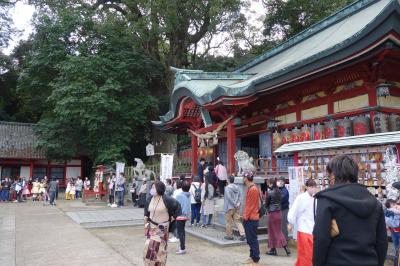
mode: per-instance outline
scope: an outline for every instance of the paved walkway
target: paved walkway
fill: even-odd
[[[26,265],[30,265],[34,266],[43,265],[135,265],[118,253],[114,251],[111,247],[64,215],[62,211],[56,207],[44,206],[40,203],[26,202],[28,203],[16,203],[0,204],[0,215],[1,219],[0,230],[0,252],[0,266]]]
[[[116,220],[131,221],[142,220],[143,209],[124,208],[120,209],[111,209],[104,206],[87,206],[78,201],[59,201],[57,207],[45,206],[41,203],[35,202],[0,204],[0,266],[23,266],[94,265],[98,266],[129,265],[143,265],[142,256],[144,242],[143,227],[135,226],[106,228],[94,227],[85,230],[84,226],[90,223],[119,222]],[[242,246],[220,247],[187,234],[187,248],[188,254],[181,256],[175,254],[175,250],[179,248],[179,243],[169,243],[168,248],[168,265],[180,266],[227,265],[241,265],[241,261],[248,256],[248,246]],[[288,257],[284,255],[282,250],[278,251],[281,256],[275,257],[262,254],[268,249],[266,243],[260,243],[261,259],[261,265],[270,266],[274,265],[285,266],[293,266],[295,261],[296,253],[294,247],[292,256]],[[209,236],[216,234],[211,228],[205,229],[195,228],[196,233]]]
[[[143,225],[143,209],[137,209],[127,208],[125,209],[120,209],[98,210],[91,210],[69,211],[64,213],[68,216],[74,221],[82,226],[86,228],[93,228],[123,226],[128,226]]]

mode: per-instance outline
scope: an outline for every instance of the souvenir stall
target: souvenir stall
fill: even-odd
[[[310,141],[299,143],[292,143],[283,145],[274,152],[277,154],[292,154],[296,158],[295,165],[303,168],[304,175],[305,179],[315,179],[322,190],[329,185],[329,178],[326,173],[326,167],[332,157],[341,154],[345,154],[350,156],[357,162],[359,169],[359,183],[367,186],[369,191],[380,199],[386,198],[386,173],[387,161],[385,161],[385,156],[388,149],[395,152],[396,156],[400,156],[399,152],[400,148],[400,131],[390,132],[329,139]]]

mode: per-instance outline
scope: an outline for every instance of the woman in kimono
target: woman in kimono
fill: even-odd
[[[166,188],[165,184],[160,181],[156,181],[152,186],[150,191],[151,195],[147,202],[144,210],[145,232],[146,239],[143,257],[144,265],[149,266],[162,266],[166,265],[167,257],[168,232],[171,219],[175,219],[179,216],[181,211],[179,203],[171,197],[164,195]]]

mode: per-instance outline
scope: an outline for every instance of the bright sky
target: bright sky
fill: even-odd
[[[13,39],[10,43],[9,47],[8,47],[3,51],[7,54],[11,53],[12,49],[16,46],[19,40],[23,39],[27,39],[29,35],[33,30],[32,26],[30,24],[32,16],[34,12],[34,7],[31,6],[23,3],[22,1],[18,1],[17,3],[16,1],[15,7],[11,10],[11,14],[14,21],[14,25],[17,30],[22,31],[16,37],[15,35]]]
[[[21,33],[14,37],[9,46],[3,52],[6,54],[10,54],[15,46],[17,45],[19,40],[26,40],[29,36],[29,34],[33,31],[33,27],[31,25],[31,21],[33,14],[35,10],[34,7],[24,3],[25,1],[17,1],[14,7],[11,11],[12,16],[14,21],[15,28],[19,30]],[[265,10],[262,4],[262,0],[250,0],[251,5],[249,11],[246,12],[246,16],[250,24],[260,28],[262,27],[262,23],[259,17],[265,14]],[[226,43],[226,47],[223,46],[215,50],[214,53],[222,55],[226,53],[227,49],[228,43]],[[218,42],[218,36],[215,41]],[[220,38],[224,38],[221,35]]]

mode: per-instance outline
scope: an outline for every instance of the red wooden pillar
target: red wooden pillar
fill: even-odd
[[[294,155],[294,165],[295,167],[299,166],[298,160],[299,162],[298,152],[295,152]]]
[[[378,105],[377,98],[376,88],[375,88],[374,84],[368,84],[368,95],[369,107],[375,107]],[[375,111],[370,111],[370,127],[372,131],[370,132],[373,132],[373,121],[375,113]]]
[[[191,168],[192,176],[196,176],[197,174],[198,155],[198,148],[197,137],[193,135],[192,136],[191,138],[192,154],[191,160],[192,166]]]
[[[331,91],[329,91],[327,95],[327,103],[328,115],[330,115],[334,114],[334,102],[332,98],[333,92]]]
[[[236,172],[236,165],[234,157],[234,155],[236,152],[236,134],[235,129],[233,124],[233,120],[230,120],[227,125],[227,152],[228,170],[228,174],[235,174]]]
[[[64,161],[64,184],[67,184],[66,179],[67,181],[67,161]]]

